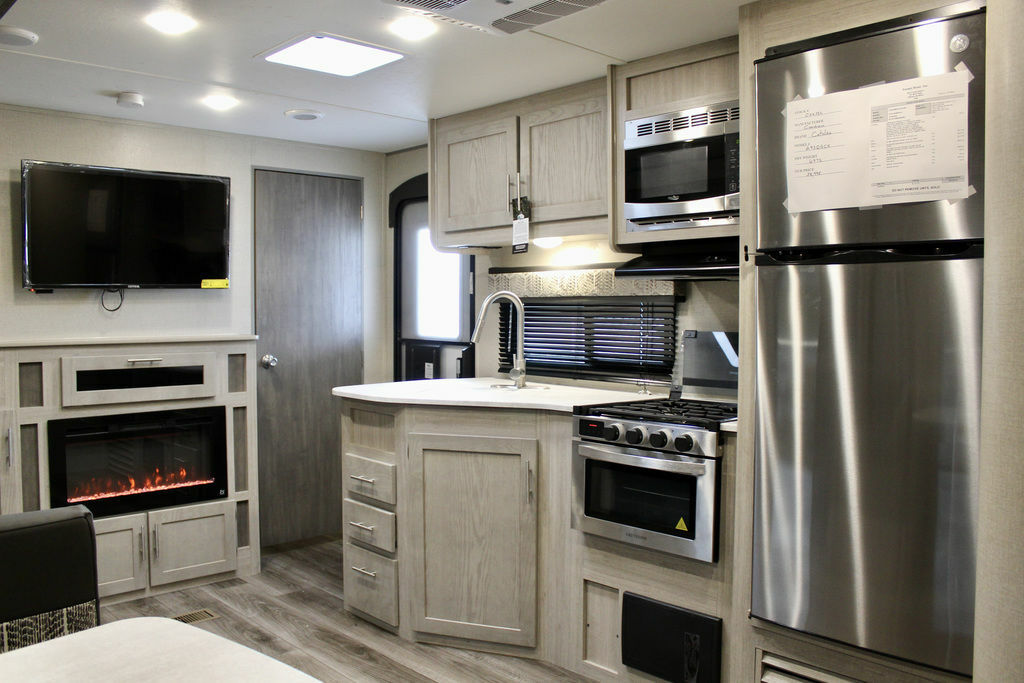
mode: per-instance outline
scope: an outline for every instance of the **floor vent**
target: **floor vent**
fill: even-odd
[[[192,624],[218,618],[218,615],[215,614],[206,609],[201,609],[180,615],[172,618],[178,621],[188,624]]]

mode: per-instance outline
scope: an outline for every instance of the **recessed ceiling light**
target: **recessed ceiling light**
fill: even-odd
[[[305,121],[317,120],[324,117],[324,113],[316,110],[308,109],[292,109],[284,112],[285,116],[294,120]]]
[[[35,33],[26,29],[10,26],[0,25],[0,45],[16,47],[25,47],[33,45],[39,40],[39,36]]]
[[[203,98],[202,103],[214,110],[219,111],[226,111],[238,105],[239,101],[234,97],[227,95],[211,95]]]
[[[169,35],[178,35],[190,31],[196,27],[197,23],[192,17],[177,11],[168,9],[154,12],[145,17],[145,22],[154,29]]]
[[[403,57],[400,53],[350,41],[326,34],[315,34],[292,43],[267,55],[265,59],[271,62],[343,76],[352,76],[397,60]]]
[[[433,34],[437,31],[437,25],[431,20],[422,16],[408,15],[399,18],[389,24],[388,29],[396,35],[407,40],[416,41],[423,39]]]

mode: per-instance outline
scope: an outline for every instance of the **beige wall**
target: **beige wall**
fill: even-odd
[[[378,305],[383,279],[378,266],[382,249],[384,155],[368,152],[10,106],[0,104],[0,255],[0,343],[13,345],[30,342],[124,338],[171,338],[218,335],[245,335],[253,333],[252,173],[254,167],[279,169],[362,178],[364,186],[364,352],[366,377],[381,377],[382,313]],[[21,289],[20,160],[29,159],[227,176],[231,178],[230,290],[134,290],[127,292],[123,308],[113,313],[102,310],[97,290],[58,290],[52,294],[36,295]]]
[[[1024,542],[1020,541],[1024,518],[1024,425],[1020,419],[1024,408],[1024,296],[1024,196],[1020,190],[1024,173],[1024,128],[1019,120],[1024,103],[1024,72],[1017,43],[1024,30],[1024,4],[1017,0],[989,0],[987,23],[986,184],[983,362],[982,367],[982,431],[980,479],[978,559],[975,636],[975,681],[1020,681],[1024,667]]]

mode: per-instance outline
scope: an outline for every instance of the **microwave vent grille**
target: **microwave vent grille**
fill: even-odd
[[[679,115],[641,123],[636,126],[636,136],[642,136],[665,133],[673,131],[704,126],[711,124],[720,123],[739,119],[739,106],[734,106],[707,110],[687,115]]]

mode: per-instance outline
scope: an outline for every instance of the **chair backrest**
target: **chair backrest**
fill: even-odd
[[[99,604],[95,536],[92,513],[82,505],[47,510],[0,515],[0,619],[0,653],[45,640],[99,625]]]

